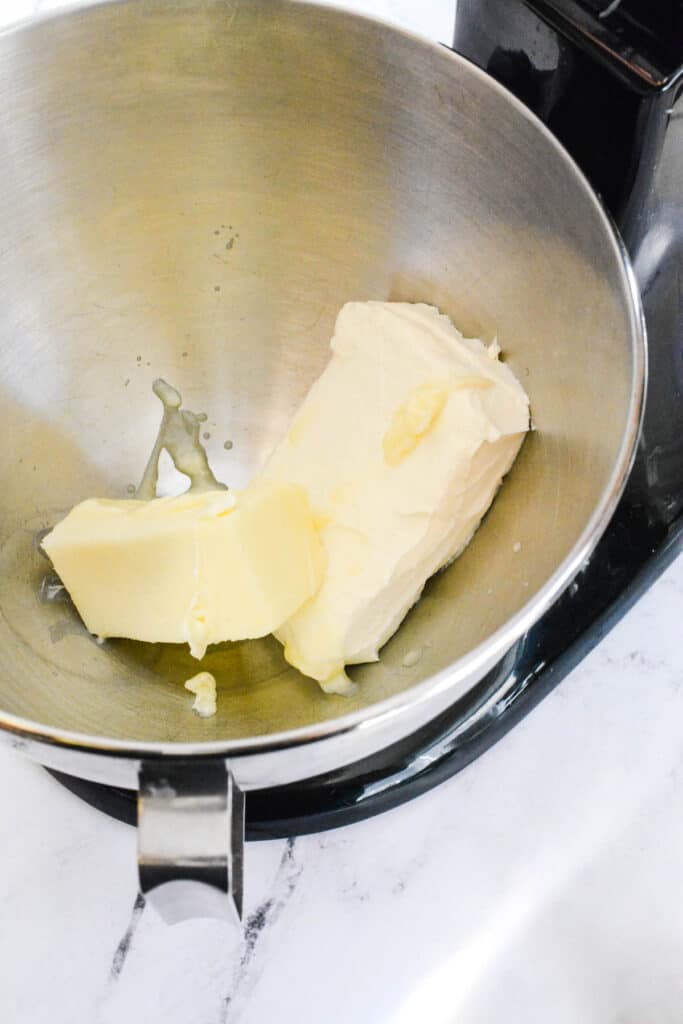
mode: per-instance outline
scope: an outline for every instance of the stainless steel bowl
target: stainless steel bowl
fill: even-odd
[[[609,519],[629,468],[641,412],[645,356],[639,305],[625,255],[597,199],[567,154],[523,106],[476,68],[446,50],[371,20],[287,0],[141,0],[79,9],[7,32],[0,38],[1,125],[0,396],[3,429],[0,447],[0,724],[4,736],[42,762],[100,781],[137,786],[139,765],[182,757],[226,759],[243,789],[311,776],[356,759],[419,727],[477,682],[572,579]],[[69,606],[39,597],[47,566],[35,536],[87,495],[123,496],[140,475],[160,418],[150,382],[162,375],[181,390],[190,408],[207,412],[208,451],[218,477],[239,486],[261,463],[327,358],[333,319],[345,300],[370,298],[433,302],[467,333],[498,341],[530,394],[536,427],[473,544],[451,569],[434,579],[377,664],[352,671],[360,686],[355,698],[328,697],[286,665],[274,639],[216,647],[204,664],[219,680],[219,712],[210,722],[195,718],[182,683],[197,667],[180,648],[116,641],[99,646],[84,633]],[[403,655],[417,648],[422,657],[408,668]]]

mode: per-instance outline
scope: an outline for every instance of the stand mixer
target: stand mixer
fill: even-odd
[[[167,881],[207,882],[241,908],[242,814],[248,838],[290,835],[347,823],[405,801],[457,771],[492,745],[558,682],[679,549],[682,500],[680,383],[681,62],[665,40],[680,38],[680,4],[669,4],[670,23],[649,23],[637,4],[461,2],[454,47],[490,74],[419,39],[343,12],[277,0],[238,0],[230,19],[221,0],[171,0],[160,4],[104,3],[36,23],[5,36],[0,86],[13,91],[2,152],[8,169],[31,160],[32,176],[14,175],[3,199],[11,259],[4,260],[3,363],[8,414],[32,429],[33,472],[6,447],[3,606],[2,739],[41,763],[84,800],[139,826],[141,890],[161,895]],[[187,654],[163,645],[94,644],[73,616],[37,600],[45,567],[34,538],[80,497],[124,492],[150,420],[129,415],[147,396],[147,379],[170,373],[217,425],[230,417],[230,465],[223,445],[212,455],[235,487],[259,465],[324,362],[331,319],[349,295],[427,301],[449,312],[466,332],[498,332],[509,361],[528,377],[536,430],[477,537],[455,567],[436,578],[378,663],[358,669],[361,687],[344,707],[323,698],[284,664],[277,644],[220,645],[208,655],[224,684],[216,718],[200,727],[184,700]],[[639,433],[645,352],[639,298],[623,247],[585,179],[552,136],[553,130],[576,157],[616,218],[634,263],[650,332],[650,399],[640,448],[621,503],[617,506]],[[406,643],[425,652],[416,666],[403,670],[397,656]],[[518,94],[551,128],[549,133],[510,92]],[[338,188],[344,167],[351,187]]]
[[[419,732],[371,758],[317,779],[249,793],[246,806],[247,838],[269,838],[336,827],[388,809],[428,789],[460,770],[495,743],[565,677],[680,552],[683,532],[683,6],[679,1],[608,4],[595,0],[459,0],[453,49],[475,62],[514,93],[546,123],[575,158],[613,215],[631,256],[641,292],[649,336],[649,386],[644,425],[633,470],[618,509],[591,559],[558,601],[471,693]],[[136,819],[135,793],[108,788],[60,774],[61,781],[88,802],[132,824]]]

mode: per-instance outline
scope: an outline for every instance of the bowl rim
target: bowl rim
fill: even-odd
[[[602,223],[615,257],[628,308],[633,371],[625,431],[611,475],[599,501],[573,548],[539,590],[515,614],[485,640],[444,669],[396,694],[368,707],[335,718],[280,732],[238,739],[186,742],[126,740],[44,725],[0,709],[0,729],[16,738],[13,745],[22,750],[25,742],[64,748],[80,753],[122,759],[174,758],[183,759],[191,757],[230,759],[296,748],[356,732],[376,729],[464,683],[469,676],[475,682],[549,609],[589,558],[612,517],[632,468],[643,418],[647,378],[647,335],[640,293],[628,253],[614,221],[572,156],[539,118],[511,92],[468,59],[447,47],[381,18],[352,11],[335,3],[319,3],[314,0],[285,0],[288,4],[350,19],[361,25],[378,27],[418,45],[438,60],[463,65],[490,88],[496,91],[530,123],[565,160]],[[85,3],[75,2],[58,9],[22,19],[0,29],[0,38],[34,28],[48,22],[86,15],[103,8],[135,5],[139,0],[95,0]]]

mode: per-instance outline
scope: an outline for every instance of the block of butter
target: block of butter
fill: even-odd
[[[42,543],[90,632],[101,637],[123,637],[152,642],[189,643],[193,656],[202,658],[209,643],[264,636],[276,629],[319,588],[326,561],[303,487],[287,483],[263,482],[238,493],[229,491],[194,492],[151,500],[87,500],[76,506]]]
[[[347,688],[343,665],[377,660],[379,650],[420,595],[427,579],[459,554],[471,538],[517,454],[529,423],[528,397],[510,369],[498,360],[498,347],[465,338],[436,308],[421,304],[354,302],[344,305],[336,322],[331,361],[304,401],[288,431],[263,468],[262,480],[303,486],[319,523],[328,566],[320,589],[276,631],[288,661],[332,691]]]

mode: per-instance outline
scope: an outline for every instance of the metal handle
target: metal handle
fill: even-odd
[[[244,797],[225,762],[165,762],[143,762],[139,774],[138,817],[138,860],[140,889],[145,898],[152,903],[169,924],[196,917],[242,917],[243,894]]]

